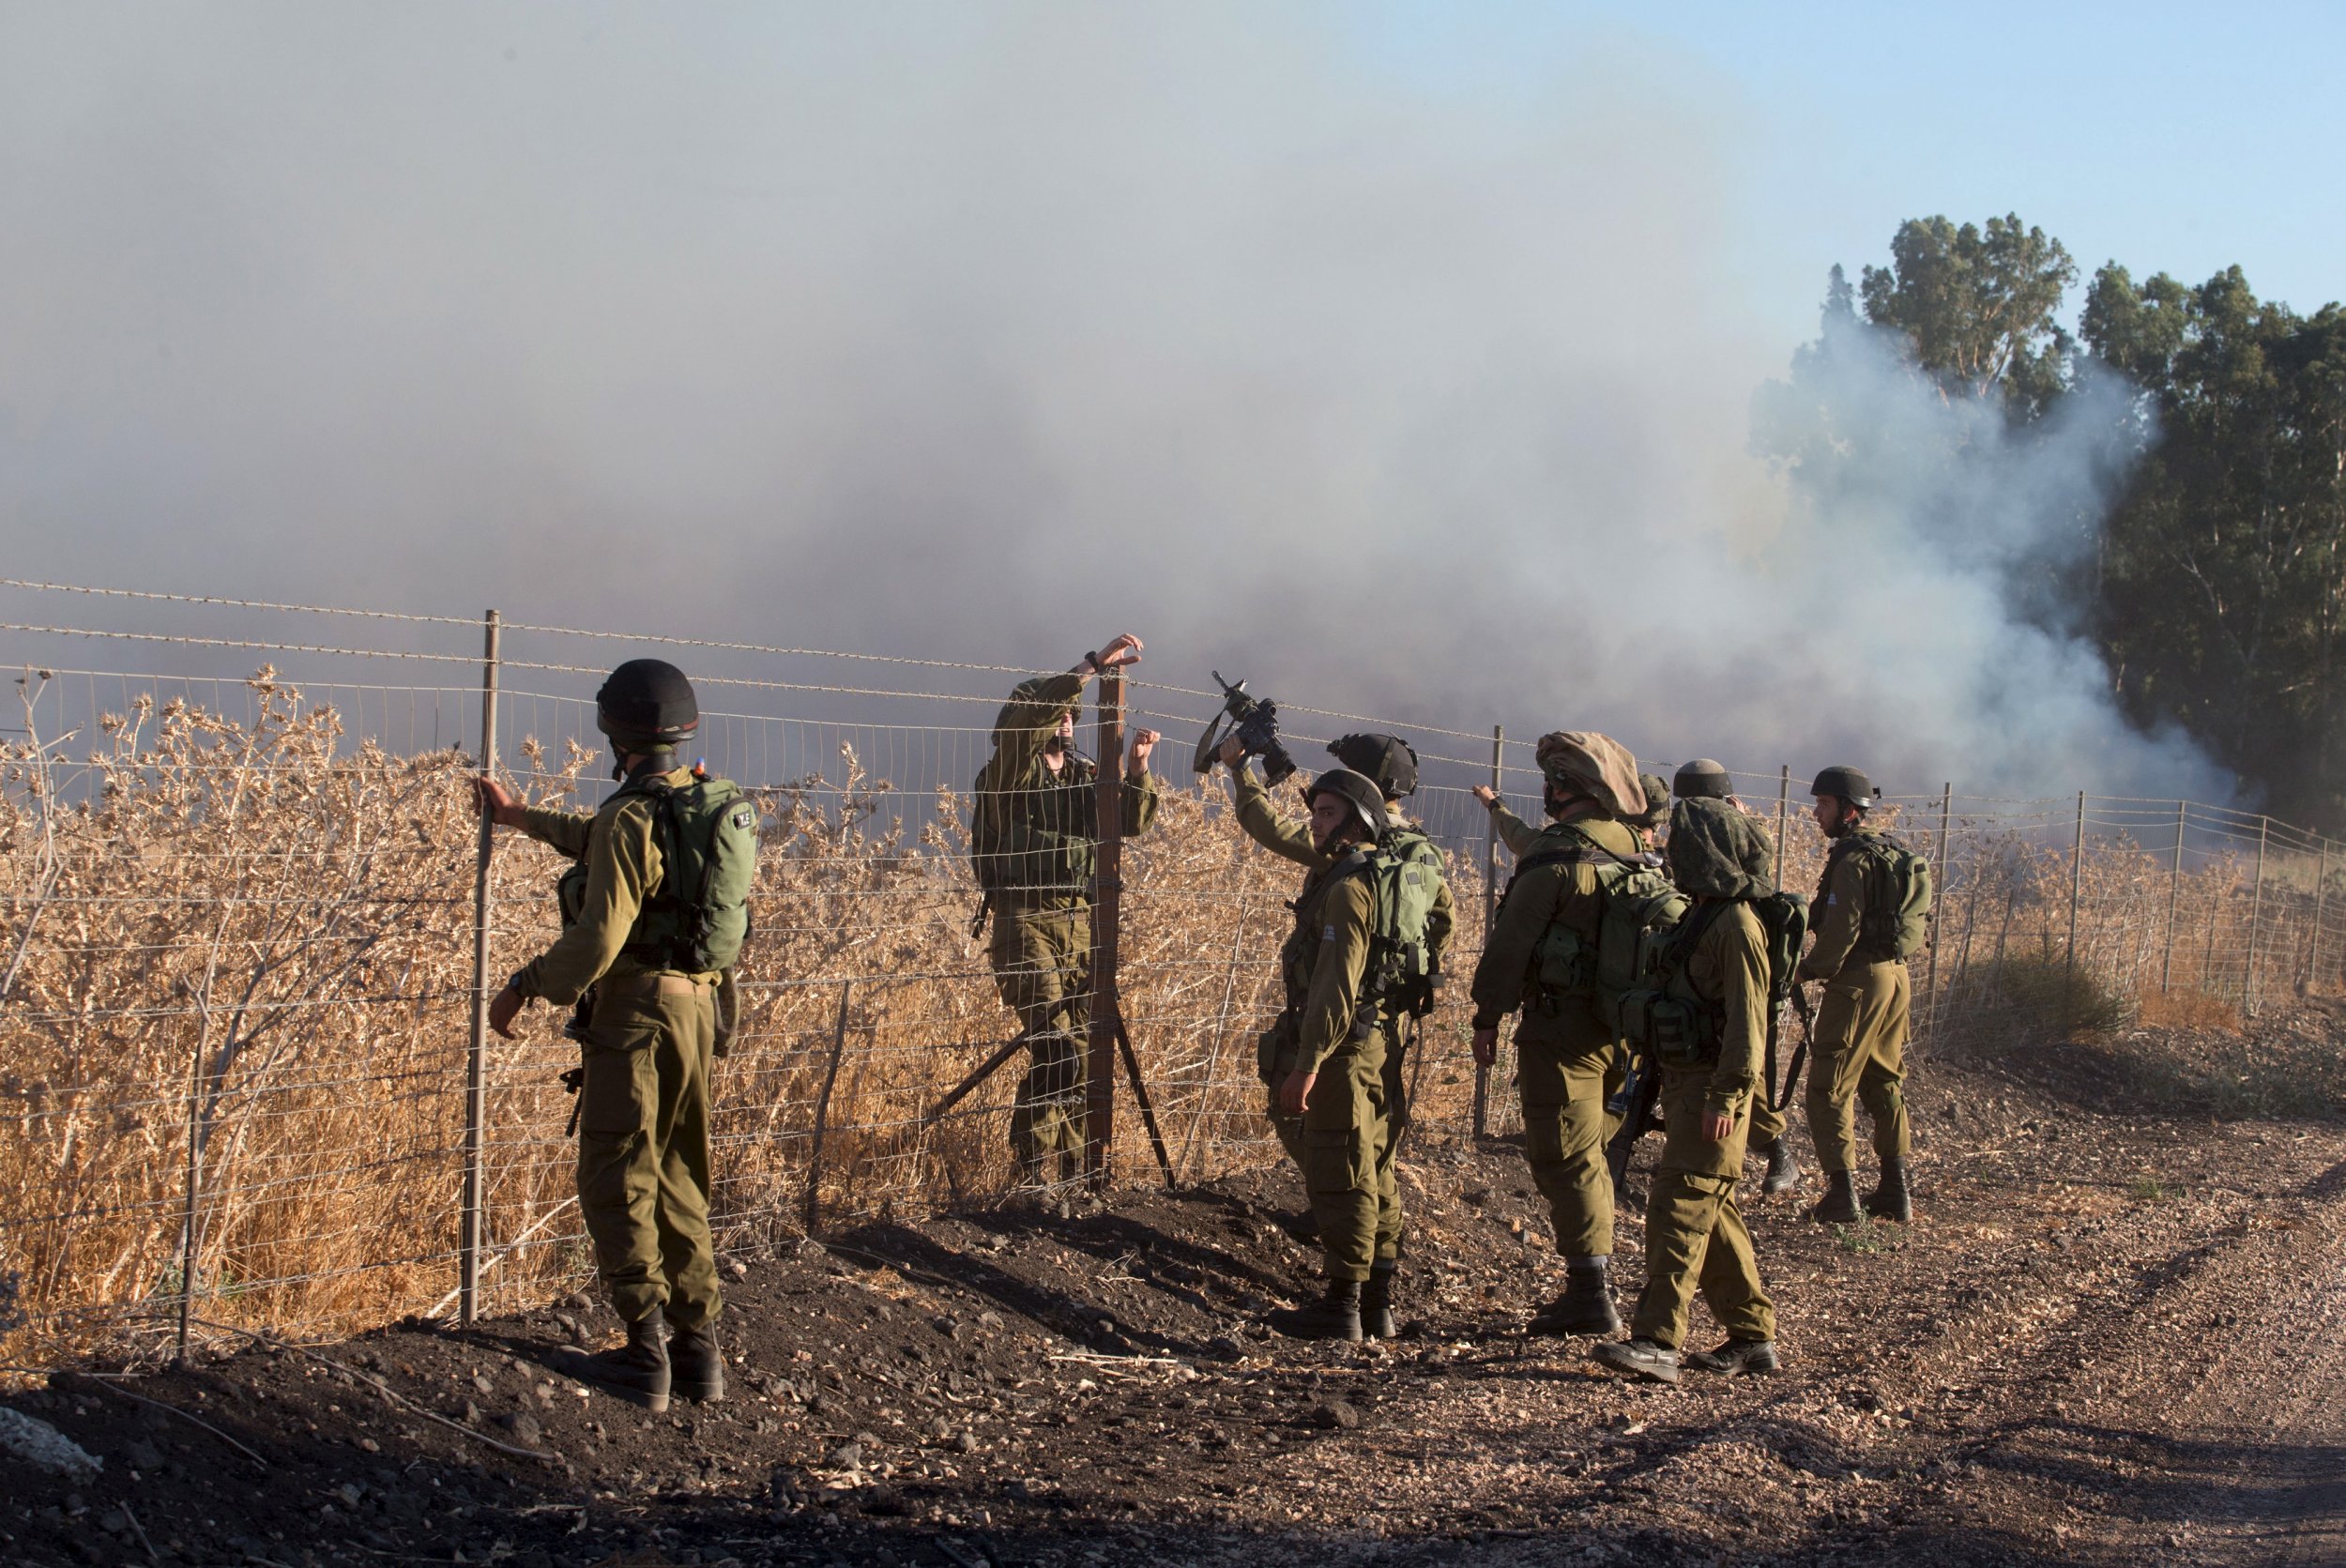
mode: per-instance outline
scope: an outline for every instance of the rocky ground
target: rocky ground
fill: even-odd
[[[561,1375],[565,1347],[617,1339],[616,1319],[582,1299],[468,1331],[405,1325],[330,1347],[256,1342],[191,1368],[63,1372],[6,1397],[104,1461],[78,1478],[0,1458],[0,1559],[33,1563],[511,1562],[528,1568],[614,1563],[1104,1564],[1124,1560],[1656,1562],[2334,1562],[2346,1550],[2346,1120],[2214,1121],[2127,1099],[2123,1041],[1931,1065],[1917,1074],[1918,1223],[1829,1229],[1803,1221],[1792,1202],[1747,1201],[1788,1362],[1780,1377],[1636,1385],[1595,1369],[1583,1342],[1527,1339],[1519,1325],[1562,1281],[1517,1148],[1422,1141],[1402,1161],[1412,1226],[1400,1341],[1354,1348],[1286,1342],[1261,1326],[1266,1311],[1309,1288],[1317,1255],[1287,1231],[1302,1196],[1285,1172],[1263,1172],[1179,1195],[1135,1188],[1073,1215],[986,1210],[849,1232],[777,1258],[736,1259],[726,1327],[737,1385],[728,1401],[652,1417]],[[2346,1033],[2327,1012],[2301,1007],[2262,1027],[2335,1050]],[[1641,1225],[1626,1214],[1617,1265],[1635,1289]]]

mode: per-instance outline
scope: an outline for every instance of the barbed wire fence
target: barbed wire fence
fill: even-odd
[[[23,1363],[107,1346],[163,1355],[224,1321],[322,1334],[422,1314],[466,1317],[536,1302],[588,1275],[560,1074],[578,1053],[541,1007],[510,1043],[484,1030],[486,997],[556,934],[554,852],[507,832],[484,850],[467,784],[483,758],[532,800],[590,810],[608,791],[590,693],[621,649],[673,649],[705,696],[699,753],[760,800],[764,841],[738,1033],[717,1076],[715,1221],[722,1251],[754,1252],[822,1228],[994,1197],[1013,1180],[1005,1134],[1018,1061],[952,1096],[1016,1031],[995,989],[967,856],[971,791],[1016,667],[0,580],[8,594],[104,612],[0,620],[19,677],[0,752],[0,1180],[15,1196],[0,1221],[0,1281],[15,1292],[6,1360]],[[2346,962],[2336,843],[2253,814],[2183,801],[1969,798],[1953,789],[1890,799],[1892,829],[1932,859],[1940,888],[1929,950],[1914,961],[1917,1035],[1926,1045],[2003,1008],[2071,1009],[2079,997],[2188,994],[2247,1015],[2276,996],[2336,988]],[[1130,727],[1165,730],[1160,818],[1145,835],[1105,835],[1096,935],[1090,1178],[1194,1181],[1276,1159],[1253,1048],[1280,1006],[1276,957],[1301,873],[1241,835],[1217,781],[1195,779],[1187,756],[1220,694],[1142,680],[1104,680],[1089,738],[1111,788]],[[1508,860],[1471,786],[1486,784],[1535,822],[1539,783],[1529,742],[1287,704],[1281,710],[1299,757],[1350,729],[1392,730],[1416,744],[1424,780],[1409,809],[1451,860],[1459,913],[1445,992],[1407,1068],[1419,1137],[1517,1131],[1506,1057],[1487,1078],[1472,1069],[1465,994]],[[1824,848],[1790,767],[1735,778],[1747,808],[1773,822],[1786,887],[1813,887]],[[350,635],[255,634],[274,617],[314,617]]]

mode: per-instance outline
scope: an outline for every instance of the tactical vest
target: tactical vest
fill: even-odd
[[[671,785],[662,772],[648,770],[625,783],[611,802],[640,794],[650,800],[663,869],[661,886],[644,899],[620,951],[648,968],[693,974],[728,970],[736,964],[750,929],[749,899],[757,854],[757,814],[754,803],[733,782],[696,773],[684,786]],[[588,869],[583,860],[567,870],[556,886],[564,925],[574,924],[583,906]]]
[[[1820,905],[1827,895],[1834,875],[1843,857],[1858,856],[1861,890],[1859,935],[1851,954],[1866,962],[1904,961],[1925,945],[1933,891],[1928,861],[1883,833],[1862,830],[1844,835],[1831,848],[1820,884]]]
[[[1257,1074],[1272,1086],[1301,1066],[1300,1019],[1308,998],[1318,949],[1325,937],[1324,909],[1329,896],[1337,886],[1356,876],[1369,879],[1373,891],[1370,945],[1350,1035],[1365,1040],[1382,1022],[1404,1015],[1422,1016],[1431,1009],[1435,980],[1426,924],[1441,884],[1440,853],[1415,830],[1394,830],[1373,846],[1354,846],[1333,864],[1313,874],[1290,906],[1297,919],[1279,953],[1285,1005],[1272,1028],[1257,1039]]]
[[[979,801],[972,841],[973,873],[987,896],[1043,897],[1072,894],[1089,895],[1096,872],[1098,826],[1095,764],[1070,752],[1063,769],[1041,782],[1006,790],[997,802]]]
[[[1622,998],[1622,1033],[1634,1048],[1649,1050],[1664,1064],[1683,1068],[1717,1060],[1725,1031],[1725,1000],[1702,997],[1691,981],[1691,960],[1705,933],[1732,903],[1744,903],[1758,921],[1768,966],[1767,1018],[1772,1032],[1776,1011],[1789,996],[1806,929],[1805,900],[1797,893],[1778,891],[1756,899],[1741,901],[1714,900],[1696,906],[1654,948],[1653,964],[1644,982]]]

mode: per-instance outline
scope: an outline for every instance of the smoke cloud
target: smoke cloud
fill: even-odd
[[[644,630],[1058,668],[1126,625],[1149,637],[1151,677],[1196,687],[1211,664],[1277,694],[1459,730],[1603,727],[1652,758],[1714,754],[1744,769],[1856,761],[1894,790],[2218,790],[2189,748],[2126,729],[2091,649],[2013,612],[2013,568],[2065,548],[2123,460],[2091,410],[2023,449],[1920,387],[1870,340],[1796,389],[1863,423],[1863,474],[1783,473],[1753,452],[1753,397],[1796,346],[1750,285],[1801,247],[1750,210],[1736,148],[1765,132],[1724,82],[1628,33],[1573,31],[1488,78],[1415,70],[1393,38],[1360,38],[1353,8],[745,8],[738,11],[299,6],[201,9],[17,8],[0,39],[0,498],[12,574],[461,614],[479,610]]]

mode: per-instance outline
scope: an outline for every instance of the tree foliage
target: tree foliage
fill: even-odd
[[[1905,333],[1916,361],[1941,382],[1950,395],[2003,396],[2024,416],[2037,415],[2062,390],[2069,343],[2056,314],[2077,269],[2060,242],[2010,216],[1958,227],[1943,216],[1906,221],[1892,238],[1890,266],[1863,268],[1860,290],[1868,322]]]

